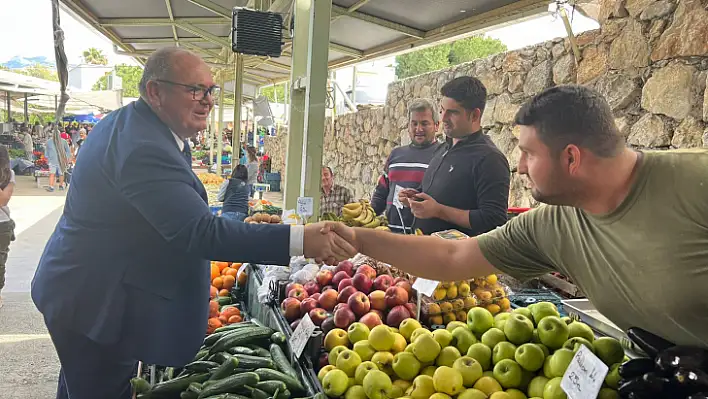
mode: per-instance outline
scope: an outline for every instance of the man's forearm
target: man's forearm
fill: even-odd
[[[440,204],[438,204],[439,208],[438,213],[438,218],[461,227],[467,229],[471,228],[469,217],[469,210],[463,210]]]

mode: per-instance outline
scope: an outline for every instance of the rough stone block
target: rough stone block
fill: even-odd
[[[627,141],[630,145],[646,148],[666,147],[671,144],[671,136],[667,130],[666,126],[660,117],[652,114],[647,113],[643,116],[632,126],[630,134]]]
[[[700,0],[681,0],[678,4],[675,12],[673,21],[661,36],[651,56],[653,61],[678,57],[693,56],[706,56],[708,53],[708,10],[705,9]]]
[[[641,104],[643,108],[651,112],[666,115],[678,120],[681,120],[690,114],[693,103],[692,85],[694,73],[697,71],[693,66],[678,64],[674,64],[655,71],[653,75],[646,83],[642,91],[642,99]]]
[[[677,148],[688,148],[701,147],[703,143],[703,138],[704,126],[702,122],[690,116],[683,120],[681,124],[678,126],[674,132],[671,142],[672,147]]]

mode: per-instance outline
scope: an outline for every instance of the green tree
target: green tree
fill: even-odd
[[[55,70],[51,68],[37,64],[34,65],[25,67],[26,68],[9,70],[8,68],[3,68],[11,72],[33,77],[53,81],[58,81],[58,77]]]
[[[270,102],[277,102],[281,104],[285,102],[285,89],[284,84],[279,84],[277,85],[271,86],[261,89],[261,95],[265,96]]]
[[[134,66],[123,64],[115,66],[116,75],[122,79],[123,97],[139,97],[139,92],[138,88],[140,80],[142,76],[143,69],[139,66]],[[92,90],[106,90],[108,86],[108,77],[111,73],[109,72],[97,81],[92,88]]]
[[[487,57],[491,55],[506,51],[507,47],[497,39],[481,36],[473,36],[450,43],[442,44],[401,55],[396,57],[396,75],[398,79],[402,79],[446,68],[451,66],[481,58]]]
[[[92,47],[88,49],[83,52],[83,56],[84,62],[88,64],[99,65],[107,65],[108,61],[106,57],[101,50]]]

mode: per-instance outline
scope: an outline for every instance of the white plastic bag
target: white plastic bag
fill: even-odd
[[[263,283],[259,288],[257,293],[257,297],[259,302],[264,304],[268,302],[270,291],[271,282],[275,281],[286,280],[290,277],[290,267],[269,265],[265,267],[264,274]]]

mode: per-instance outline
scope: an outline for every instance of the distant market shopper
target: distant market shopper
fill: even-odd
[[[5,283],[6,265],[8,257],[10,243],[15,239],[14,232],[15,222],[11,219],[8,204],[14,192],[15,180],[15,176],[14,172],[10,167],[10,159],[8,149],[4,146],[0,146],[0,294],[4,287]],[[0,295],[0,308],[3,305],[2,296]]]
[[[226,218],[243,221],[248,215],[250,189],[247,183],[249,175],[246,165],[236,165],[233,171],[230,179],[224,181],[221,186],[217,195],[217,200],[223,202],[223,204],[221,216]]]
[[[320,208],[320,215],[327,213],[332,213],[341,216],[341,210],[344,205],[353,202],[353,195],[349,189],[335,183],[333,170],[328,166],[324,166],[322,169]]]

